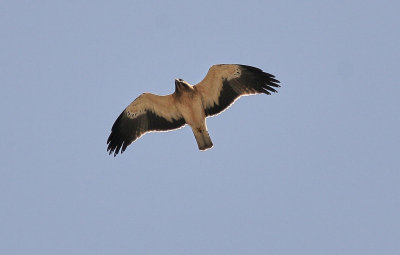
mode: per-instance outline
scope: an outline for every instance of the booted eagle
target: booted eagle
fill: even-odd
[[[272,92],[277,92],[274,88],[279,87],[279,81],[275,79],[274,75],[264,72],[258,68],[250,66],[233,64],[222,64],[212,66],[203,80],[199,83],[193,86],[181,79],[175,79],[175,92],[169,95],[161,96],[149,93],[144,93],[137,98],[129,105],[123,111],[112,126],[111,133],[107,141],[108,146],[107,151],[115,156],[120,152],[124,152],[127,146],[146,133],[153,131],[167,131],[180,128],[187,124],[192,128],[199,150],[206,150],[212,147],[213,145],[206,126],[206,117],[217,115],[226,109],[240,97],[247,95],[263,93],[268,95]]]

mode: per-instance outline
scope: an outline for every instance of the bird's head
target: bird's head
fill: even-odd
[[[184,91],[193,90],[193,86],[192,86],[187,82],[182,79],[175,79],[175,91],[177,92]]]

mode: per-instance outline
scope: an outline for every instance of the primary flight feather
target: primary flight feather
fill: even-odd
[[[216,115],[222,112],[235,102],[240,96],[263,93],[268,95],[272,92],[278,92],[273,88],[280,87],[279,82],[273,75],[264,72],[258,68],[250,66],[233,64],[222,64],[212,66],[203,80],[199,83],[193,86],[181,79],[175,79],[175,93],[164,96],[155,95],[150,93],[144,93],[137,98],[129,105],[123,111],[112,126],[111,133],[107,141],[108,146],[107,151],[115,156],[120,152],[124,152],[128,145],[129,145],[145,133],[153,131],[167,131],[180,128],[187,124],[191,127],[200,150],[205,150],[211,148],[213,144],[209,135],[206,124],[206,117]]]

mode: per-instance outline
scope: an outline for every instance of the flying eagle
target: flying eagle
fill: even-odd
[[[138,97],[129,105],[123,111],[112,126],[111,133],[107,141],[108,146],[107,151],[115,156],[120,152],[124,152],[127,146],[146,133],[154,131],[167,131],[180,128],[187,124],[191,127],[198,145],[199,150],[206,150],[212,147],[213,145],[206,126],[206,117],[217,115],[226,109],[236,101],[239,97],[247,95],[263,93],[268,95],[272,92],[277,92],[273,87],[280,87],[274,75],[264,72],[258,68],[250,66],[233,64],[222,64],[212,66],[203,80],[199,83],[193,86],[181,79],[175,79],[175,92],[169,95],[161,96],[149,93],[144,93]]]

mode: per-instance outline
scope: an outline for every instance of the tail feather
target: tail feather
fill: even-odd
[[[208,132],[206,129],[202,130],[203,129],[196,129],[194,128],[192,129],[198,145],[199,150],[206,150],[214,146],[213,145],[213,144],[210,137]]]

